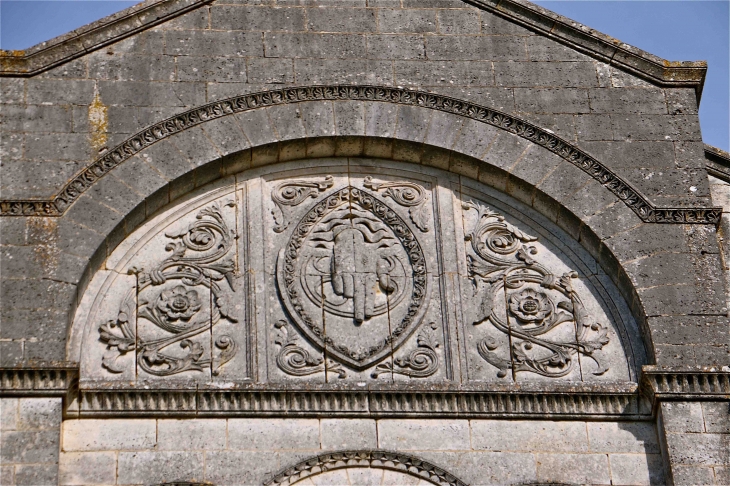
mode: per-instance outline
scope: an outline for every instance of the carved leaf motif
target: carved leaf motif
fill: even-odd
[[[401,358],[395,358],[393,363],[387,361],[383,363],[378,364],[375,369],[371,374],[372,378],[377,378],[380,374],[389,373],[394,373],[415,378],[423,378],[433,375],[439,369],[439,360],[436,350],[439,346],[435,331],[438,327],[433,322],[423,328],[422,332],[417,337],[417,348],[406,356]]]
[[[409,213],[411,220],[417,228],[423,232],[429,232],[428,221],[430,217],[427,204],[428,198],[426,190],[421,186],[415,183],[409,182],[374,182],[372,176],[368,176],[364,178],[363,186],[376,192],[381,189],[385,189],[384,196],[391,198],[400,205],[409,208]]]
[[[334,182],[332,176],[328,175],[323,180],[319,181],[296,180],[283,182],[275,186],[271,193],[271,197],[276,206],[272,211],[275,223],[274,231],[281,234],[290,224],[285,206],[293,207],[298,205],[308,198],[315,198],[322,192],[333,186]]]
[[[482,205],[470,201],[462,204],[464,209],[477,211],[477,218],[474,227],[464,238],[471,243],[472,252],[467,257],[469,275],[474,284],[477,311],[473,324],[478,325],[488,322],[509,338],[511,360],[504,359],[495,352],[500,345],[491,337],[486,337],[476,344],[480,356],[498,369],[497,377],[506,377],[510,369],[514,372],[527,371],[553,378],[567,376],[575,367],[577,353],[595,359],[599,369],[594,374],[604,374],[608,368],[602,365],[597,354],[609,341],[607,328],[598,323],[590,323],[580,298],[574,290],[570,280],[579,276],[573,271],[557,277],[538,262],[536,247],[524,244],[538,240],[505,221],[504,217]],[[547,338],[549,332],[563,325],[576,326],[566,334],[577,338],[570,341],[554,341]],[[560,293],[563,298],[555,298],[547,289]],[[588,337],[589,331],[596,336]]]
[[[279,368],[287,374],[294,376],[305,376],[327,371],[337,374],[339,378],[346,378],[347,374],[345,369],[339,363],[329,362],[325,368],[324,358],[320,357],[314,357],[306,350],[297,345],[298,339],[294,333],[290,334],[288,327],[288,322],[284,320],[280,320],[274,325],[279,331],[278,336],[274,342],[280,346],[276,361]]]

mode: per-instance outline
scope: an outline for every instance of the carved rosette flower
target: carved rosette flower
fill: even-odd
[[[187,290],[182,284],[175,287],[162,291],[157,299],[156,306],[171,322],[180,319],[187,322],[201,307],[199,296],[197,291],[193,290]]]
[[[545,293],[528,288],[519,293],[513,294],[509,297],[509,307],[512,314],[523,324],[539,324],[553,312],[553,306],[551,300]]]

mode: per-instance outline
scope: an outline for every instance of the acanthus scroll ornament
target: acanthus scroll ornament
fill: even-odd
[[[279,330],[279,335],[274,342],[281,347],[276,359],[278,367],[287,374],[294,376],[305,376],[327,371],[337,374],[339,378],[347,378],[347,372],[339,363],[329,362],[325,368],[324,358],[312,356],[308,351],[298,345],[298,339],[295,333],[290,333],[287,320],[280,320],[273,326]]]
[[[528,235],[506,221],[504,217],[485,206],[470,201],[462,204],[464,209],[477,211],[475,227],[464,238],[471,243],[472,254],[467,256],[468,273],[474,285],[475,296],[481,300],[473,325],[480,325],[487,322],[508,338],[509,359],[497,352],[502,345],[494,335],[487,335],[477,345],[477,350],[483,359],[499,369],[498,377],[506,377],[510,369],[514,372],[527,371],[553,378],[567,376],[575,369],[579,354],[593,359],[599,366],[594,375],[601,375],[609,369],[601,361],[600,350],[609,343],[608,328],[590,317],[571,281],[578,276],[575,272],[569,272],[557,277],[536,260],[537,248],[528,244],[537,241],[536,237]]]
[[[422,330],[422,331],[417,337],[417,348],[404,357],[400,358],[395,358],[393,363],[387,361],[377,365],[375,370],[370,374],[374,378],[378,378],[379,375],[392,373],[399,374],[413,378],[423,378],[433,375],[439,369],[439,359],[436,349],[440,346],[436,336],[437,325],[432,322]]]
[[[298,205],[308,198],[316,198],[320,192],[324,191],[333,186],[333,177],[328,175],[323,180],[319,181],[295,180],[283,182],[274,187],[271,193],[271,197],[276,206],[272,211],[275,222],[274,231],[280,233],[287,229],[290,223],[285,206],[293,207]]]
[[[400,205],[409,208],[409,214],[412,222],[423,232],[429,232],[428,223],[429,216],[427,203],[428,199],[426,190],[420,185],[410,182],[374,182],[372,176],[368,176],[364,178],[363,186],[376,192],[381,189],[385,189],[384,196],[391,198]]]
[[[213,329],[223,318],[235,324],[237,320],[230,313],[227,291],[220,284],[225,281],[230,292],[235,292],[233,276],[235,262],[226,258],[234,246],[236,235],[225,222],[220,205],[215,203],[197,212],[196,220],[181,231],[164,235],[171,240],[164,249],[173,253],[149,272],[132,267],[129,272],[137,275],[138,310],[135,306],[135,288],[128,291],[121,303],[116,321],[109,321],[99,327],[100,340],[107,345],[108,351],[102,359],[102,366],[112,373],[122,373],[123,369],[118,366],[116,359],[135,349],[139,369],[156,376],[168,376],[191,370],[202,371],[210,366],[212,375],[220,374],[223,366],[235,356],[238,346],[235,340],[228,334],[219,335],[212,344],[219,352],[207,351],[201,342],[192,338]],[[151,323],[164,333],[147,338],[138,334],[140,318]],[[174,353],[170,347],[177,343],[185,354]],[[208,299],[211,312],[204,312]],[[232,201],[226,206],[234,206]]]

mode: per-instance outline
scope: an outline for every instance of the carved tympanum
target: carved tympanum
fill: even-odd
[[[428,224],[429,215],[427,202],[428,196],[425,189],[420,185],[410,182],[375,182],[371,176],[366,176],[364,182],[363,186],[376,192],[381,189],[385,189],[384,196],[391,198],[402,206],[408,207],[411,220],[417,228],[423,232],[429,231]]]
[[[196,220],[181,231],[165,234],[169,241],[164,250],[173,253],[149,271],[132,267],[129,272],[137,274],[137,288],[129,290],[122,301],[116,320],[111,320],[99,326],[100,340],[106,344],[108,349],[102,360],[102,366],[112,373],[122,373],[123,369],[118,365],[117,358],[136,349],[137,363],[140,369],[152,375],[167,376],[191,370],[200,372],[209,367],[214,375],[218,374],[225,363],[231,360],[237,352],[238,344],[231,336],[224,334],[218,336],[212,344],[217,351],[206,350],[205,343],[195,337],[210,330],[223,319],[233,322],[238,322],[230,313],[228,292],[235,292],[233,285],[234,262],[230,255],[236,236],[225,222],[220,205],[215,203],[197,212]],[[149,336],[141,335],[140,319],[150,323],[159,331]],[[175,344],[183,349],[172,352]]]
[[[329,195],[314,205],[299,222],[289,241],[280,252],[277,261],[277,283],[285,306],[295,324],[311,342],[337,360],[355,369],[363,369],[381,360],[402,344],[421,322],[430,296],[430,286],[423,249],[407,224],[389,207],[366,190],[348,186]]]
[[[288,227],[290,223],[286,207],[291,207],[299,205],[308,198],[316,198],[320,192],[324,191],[333,186],[333,180],[332,176],[326,176],[322,181],[316,181],[296,180],[283,182],[277,185],[271,193],[271,197],[276,206],[276,210],[272,211],[276,224],[273,230],[278,233],[282,232]]]
[[[474,228],[464,238],[470,242],[471,252],[467,257],[469,275],[474,285],[474,295],[481,301],[473,325],[490,324],[509,339],[501,343],[490,334],[476,344],[480,356],[499,370],[498,377],[506,377],[509,371],[516,372],[526,371],[553,378],[568,376],[577,365],[578,354],[592,358],[599,366],[594,375],[601,375],[609,369],[601,362],[600,350],[609,342],[608,329],[588,314],[578,294],[573,288],[570,281],[578,275],[573,271],[557,277],[537,261],[537,248],[531,245],[537,238],[526,234],[506,221],[503,216],[480,204],[465,202],[463,208],[478,212]],[[499,353],[498,348],[508,345],[509,351]]]

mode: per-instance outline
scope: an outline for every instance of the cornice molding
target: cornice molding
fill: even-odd
[[[392,470],[422,479],[440,486],[467,486],[465,482],[441,468],[410,454],[383,450],[350,450],[326,453],[311,457],[285,468],[276,474],[270,479],[264,482],[264,486],[288,486],[306,478],[333,470],[352,467],[365,467]]]
[[[604,186],[636,213],[646,223],[679,223],[718,224],[723,209],[718,207],[657,208],[633,186],[586,152],[551,133],[519,118],[488,107],[446,96],[397,87],[337,85],[314,86],[286,88],[243,95],[207,104],[159,122],[139,132],[109,151],[81,171],[50,200],[0,200],[0,216],[61,216],[78,197],[112,169],[156,142],[205,122],[233,114],[270,106],[311,101],[371,101],[423,107],[472,119],[506,131],[539,145],[581,169]]]
[[[63,362],[39,362],[29,364],[22,367],[6,368],[0,368],[0,396],[12,395],[35,396],[64,396],[75,387],[78,381],[79,370],[77,363]]]
[[[726,182],[730,182],[730,153],[729,153],[718,148],[704,143],[705,163],[708,173]]]
[[[209,3],[214,0],[148,0],[146,1],[50,40],[36,45],[28,49],[11,51],[0,50],[0,77],[32,77],[67,62],[155,26]]]
[[[579,23],[524,0],[464,0],[477,7],[496,14],[609,64],[630,72],[659,86],[694,87],[700,96],[707,69],[706,61],[669,61],[622,42]],[[208,0],[149,0],[140,4],[23,51],[0,51],[0,76],[33,76],[78,57],[164,22],[212,1]]]
[[[699,399],[704,400],[713,399],[730,400],[730,366],[718,367],[698,367],[690,368],[650,366],[644,366],[642,376],[642,389],[650,396],[652,401],[661,400],[682,399],[695,400]]]

